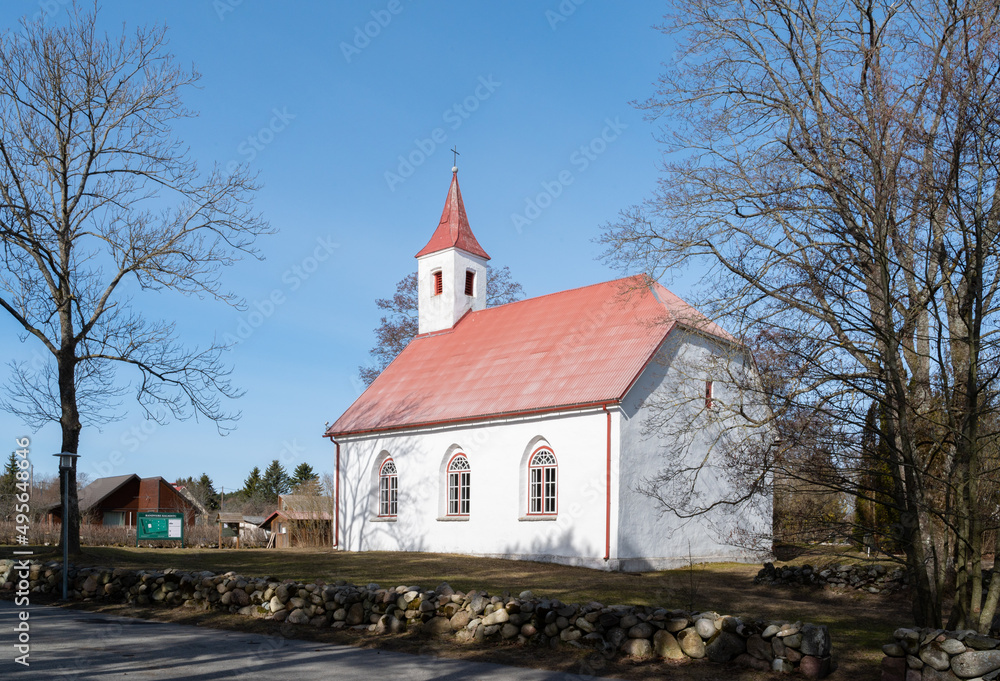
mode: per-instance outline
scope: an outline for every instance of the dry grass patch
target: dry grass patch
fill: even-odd
[[[557,565],[442,554],[378,552],[356,553],[306,549],[272,550],[149,549],[88,547],[74,563],[139,569],[232,570],[245,575],[330,583],[339,580],[360,584],[375,582],[386,588],[402,584],[434,587],[445,581],[458,590],[481,589],[496,594],[532,591],[536,596],[553,597],[569,603],[596,601],[606,604],[654,605],[670,608],[705,610],[762,619],[799,619],[829,626],[839,670],[829,678],[859,681],[880,679],[881,648],[896,627],[911,621],[908,602],[902,597],[798,587],[769,587],[752,584],[760,565],[706,564],[675,570],[637,574],[611,573]],[[501,643],[483,648],[444,644],[409,635],[377,638],[354,633],[286,626],[270,622],[253,621],[223,613],[195,613],[187,609],[142,611],[141,615],[208,626],[282,634],[300,638],[551,669],[640,680],[668,677],[693,681],[721,678],[748,681],[773,677],[735,667],[729,668],[697,663],[682,666],[609,661],[589,652],[564,647],[556,651]],[[123,605],[105,608],[124,614],[132,611]],[[0,557],[10,556],[10,548],[0,548]],[[794,560],[795,565],[808,561],[805,556]],[[820,565],[831,560],[812,559]],[[43,558],[58,558],[53,551]]]

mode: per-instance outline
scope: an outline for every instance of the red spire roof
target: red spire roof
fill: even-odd
[[[439,224],[428,243],[415,257],[419,257],[440,251],[451,247],[455,247],[474,255],[490,260],[490,258],[475,238],[468,221],[457,178],[457,171],[454,171],[452,180]]]

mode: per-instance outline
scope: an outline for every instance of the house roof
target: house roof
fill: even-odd
[[[276,510],[260,522],[259,521],[258,526],[263,527],[270,526],[274,519],[281,517],[290,520],[322,520],[327,521],[332,520],[332,514],[328,512],[306,511]]]
[[[139,476],[135,474],[133,474],[101,478],[95,480],[79,491],[79,510],[82,512],[88,511],[133,479],[140,480]]]
[[[489,260],[490,258],[476,239],[469,224],[455,170],[439,224],[433,234],[427,245],[416,254],[417,258],[452,247],[456,247],[469,253]]]
[[[325,507],[332,507],[333,503],[332,497],[303,494],[288,494],[279,496],[279,506],[282,510],[309,511],[313,511]]]
[[[326,432],[327,437],[446,423],[537,411],[547,411],[620,401],[669,333],[679,325],[733,343],[736,339],[658,283],[636,276],[516,302],[466,314],[452,329],[417,336]]]

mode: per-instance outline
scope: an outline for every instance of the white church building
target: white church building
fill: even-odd
[[[725,378],[734,363],[750,366],[736,339],[659,284],[642,277],[627,278],[486,308],[487,254],[470,229],[455,170],[441,219],[429,242],[418,254],[419,334],[325,433],[336,446],[336,545],[345,550],[446,552],[553,562],[612,570],[662,569],[694,562],[752,559],[725,539],[713,514],[684,520],[659,512],[657,501],[638,489],[667,464],[663,455],[671,444],[649,427],[658,395],[661,415],[664,395],[683,418],[703,429],[690,433],[689,456],[709,458],[723,426],[718,419],[700,418],[737,394]],[[698,494],[711,496],[727,485],[724,473],[708,467],[699,481]],[[750,530],[770,527],[770,511],[743,514],[741,521]]]

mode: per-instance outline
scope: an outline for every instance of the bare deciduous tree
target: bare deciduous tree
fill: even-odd
[[[77,453],[83,424],[107,422],[121,416],[116,408],[129,386],[115,372],[127,370],[138,402],[148,418],[203,416],[222,426],[237,415],[222,409],[221,397],[238,397],[219,355],[225,348],[217,343],[191,349],[178,341],[173,323],[151,319],[131,302],[134,295],[165,290],[238,304],[240,300],[220,287],[219,269],[252,252],[254,238],[270,230],[249,204],[256,185],[244,166],[229,174],[217,167],[203,174],[171,131],[172,122],[195,115],[181,104],[182,92],[197,83],[198,73],[179,68],[166,49],[165,29],[156,26],[110,36],[97,30],[96,15],[73,6],[63,27],[25,21],[21,31],[8,31],[0,37],[0,276],[0,305],[40,348],[41,361],[14,365],[3,406],[36,428],[51,420],[61,425],[63,452]],[[70,551],[79,551],[79,517],[75,469],[69,476]]]
[[[1000,578],[994,578],[986,598],[981,577],[982,539],[995,514],[980,508],[984,484],[995,485],[995,464],[983,449],[996,438],[999,358],[997,292],[1000,274],[1000,136],[1000,32],[997,3],[908,1],[772,2],[696,0],[682,4],[667,30],[680,39],[679,59],[663,73],[658,93],[641,106],[665,124],[666,159],[659,191],[647,204],[627,210],[604,233],[609,259],[626,269],[662,275],[683,266],[704,267],[706,285],[701,306],[748,340],[765,330],[794,361],[779,381],[743,385],[746,398],[769,403],[781,446],[729,447],[730,465],[795,476],[787,452],[823,448],[835,464],[809,482],[890,509],[899,520],[891,529],[914,584],[913,611],[918,625],[941,626],[949,580],[956,586],[949,626],[987,630],[1000,596]],[[693,474],[650,480],[666,508],[685,514],[699,512],[698,500],[682,495]]]

